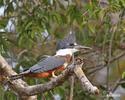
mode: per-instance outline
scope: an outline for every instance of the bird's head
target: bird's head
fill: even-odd
[[[56,46],[56,55],[67,55],[68,54],[72,55],[72,54],[81,50],[86,50],[84,49],[88,50],[92,49],[90,47],[82,46],[76,43],[76,40],[75,33],[71,33],[69,34],[68,35],[68,36],[61,40],[60,39]]]

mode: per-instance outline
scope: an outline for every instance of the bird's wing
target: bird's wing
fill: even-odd
[[[59,68],[59,67],[65,63],[66,59],[65,57],[61,57],[59,58],[55,56],[50,56],[52,57],[49,57],[39,62],[30,68],[29,67],[29,71],[27,72],[36,73],[40,73],[49,71],[55,69]]]

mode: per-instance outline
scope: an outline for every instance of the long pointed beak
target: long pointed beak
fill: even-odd
[[[82,50],[83,49],[87,50],[91,50],[92,48],[84,46],[78,45],[77,46],[76,44],[75,49]]]

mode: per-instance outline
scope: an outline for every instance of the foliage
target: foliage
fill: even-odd
[[[75,30],[77,39],[81,44],[87,45],[93,48],[95,50],[100,52],[96,55],[90,58],[93,63],[88,66],[95,65],[95,67],[98,62],[94,62],[95,59],[103,63],[104,61],[109,59],[109,47],[113,32],[114,34],[112,45],[111,56],[115,56],[121,52],[125,50],[125,10],[125,0],[112,0],[106,1],[109,3],[103,3],[106,5],[102,5],[101,2],[103,0],[92,0],[88,1],[78,0],[29,0],[31,1],[25,0],[0,0],[0,7],[4,7],[4,15],[0,15],[0,51],[3,56],[8,59],[10,64],[13,66],[15,71],[19,73],[21,68],[26,69],[33,65],[38,61],[44,57],[42,55],[55,55],[55,47],[56,41],[64,37],[70,30]],[[83,90],[81,88],[81,84],[75,80],[79,84],[75,84],[74,93],[74,100],[82,100],[83,97],[86,100],[96,100],[97,98],[101,98],[101,96],[91,96]],[[70,81],[64,83],[64,85],[57,88],[53,90],[53,94],[60,94],[63,100],[69,99],[70,87]],[[14,100],[16,99],[15,95],[8,88],[7,90],[1,89],[0,93],[4,92],[2,99],[7,100],[6,95],[10,95],[11,98],[8,100]],[[112,74],[109,76],[111,77],[110,81],[116,80],[116,78],[122,74],[122,71],[125,70],[124,64],[121,64],[120,68],[122,69],[121,73],[115,76]],[[48,90],[48,92],[42,95],[41,94],[37,97],[40,100],[43,95],[46,97],[47,100],[52,99],[52,94]],[[28,84],[32,85],[36,83],[36,79],[25,79],[28,83]],[[42,83],[49,80],[48,79],[42,80],[38,78],[38,83]],[[113,72],[116,72],[117,68],[113,68],[115,62],[111,66]],[[103,91],[107,91],[103,88],[99,88]],[[123,73],[122,77],[125,77],[125,73]],[[9,22],[12,24],[8,26]],[[96,56],[99,58],[93,58]],[[119,61],[119,65],[120,63],[123,61]],[[91,54],[87,56],[92,56]],[[125,60],[123,57],[122,60]],[[104,87],[103,85],[100,87]]]

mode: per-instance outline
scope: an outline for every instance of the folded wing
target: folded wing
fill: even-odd
[[[27,71],[23,72],[25,74],[30,72],[31,73],[38,73],[36,74],[40,73],[45,72],[56,69],[60,67],[65,63],[66,59],[65,57],[60,57],[60,58],[55,56],[51,56],[49,57],[44,59],[40,61],[36,64],[28,69]]]

